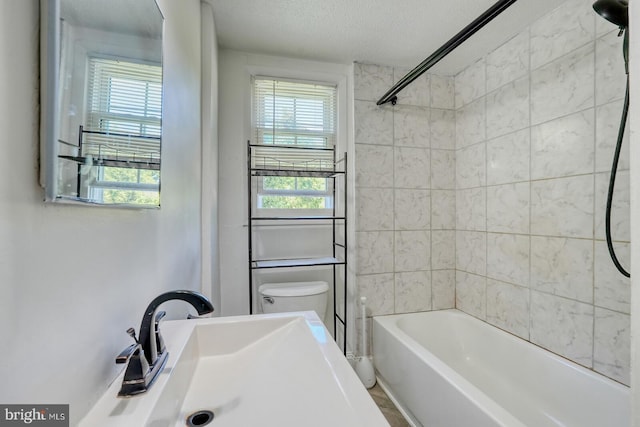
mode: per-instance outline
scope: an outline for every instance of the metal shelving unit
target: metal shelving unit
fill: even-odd
[[[252,144],[248,140],[247,146],[248,218],[249,299],[250,314],[254,314],[254,270],[285,268],[305,268],[321,266],[331,266],[333,275],[333,315],[334,337],[338,339],[338,326],[342,326],[342,349],[346,354],[347,332],[347,207],[347,152],[338,160],[335,148],[298,146]],[[330,184],[333,198],[331,215],[303,216],[254,216],[253,199],[253,184],[256,178],[269,176],[327,178]],[[255,259],[253,250],[254,238],[254,228],[256,224],[268,221],[327,221],[332,225],[332,256],[309,258],[267,259]],[[338,268],[343,268],[342,313],[338,312]],[[336,191],[339,184],[343,185],[340,208],[337,207]],[[344,228],[343,242],[338,241],[337,229],[341,224]]]

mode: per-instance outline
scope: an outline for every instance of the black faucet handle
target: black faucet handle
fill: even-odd
[[[136,350],[140,349],[140,344],[136,343],[137,344],[132,344],[126,348],[116,357],[115,362],[117,364],[123,364],[128,362],[128,361],[135,352]]]
[[[137,340],[135,330],[133,327],[129,327],[131,328],[128,328],[126,332],[127,332],[129,336],[131,336],[136,343],[139,343],[138,338]]]

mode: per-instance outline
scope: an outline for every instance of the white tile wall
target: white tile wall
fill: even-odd
[[[573,300],[531,290],[530,317],[530,338],[532,342],[570,359],[587,367],[592,367],[594,316],[594,306]]]
[[[355,157],[357,230],[356,237],[356,270],[359,294],[367,296],[372,315],[411,312],[455,307],[455,237],[456,169],[455,142],[456,120],[454,106],[454,78],[425,74],[399,94],[397,106],[376,106],[374,101],[391,86],[390,80],[398,80],[409,70],[371,65],[355,64]]]
[[[357,277],[359,293],[368,297],[372,315],[455,307],[623,383],[629,383],[629,280],[618,273],[609,258],[603,230],[607,186],[624,94],[624,68],[617,30],[593,12],[587,0],[567,0],[548,15],[454,77],[426,75],[402,92],[397,106],[373,107],[374,101],[408,70],[372,65],[355,64],[356,128]],[[613,235],[621,264],[629,266],[629,154],[627,133],[621,156],[613,208]]]
[[[528,288],[487,278],[487,296],[486,315],[487,321],[505,330],[521,337],[525,339],[529,339],[529,292]]]
[[[456,76],[456,307],[495,325],[624,383],[629,383],[629,280],[617,272],[609,257],[604,234],[604,213],[609,176],[625,90],[625,76],[621,49],[622,41],[613,27],[602,23],[586,0],[570,0]],[[622,152],[613,205],[612,228],[616,248],[623,265],[629,266],[629,165],[628,133]]]
[[[594,106],[594,45],[591,43],[557,59],[546,65],[531,72],[531,119],[533,124],[537,124]]]
[[[565,2],[555,10],[532,25],[530,30],[531,58],[531,67],[534,69],[566,54],[581,46],[593,42],[596,16],[588,3],[583,0],[570,0]]]
[[[546,122],[531,128],[531,178],[535,180],[540,179],[593,173],[595,157],[594,149],[595,142],[594,109],[589,109]]]
[[[487,79],[486,83],[487,89],[490,92],[504,85],[528,74],[529,70],[529,33],[527,29],[504,44],[489,54],[486,59],[486,73]]]
[[[415,189],[396,189],[391,191],[395,194],[394,209],[392,217],[395,222],[395,230],[426,230],[430,229],[431,219],[431,206],[432,198],[429,190]],[[379,205],[377,206],[371,206],[373,216],[378,215],[380,211],[385,211],[389,205]],[[373,191],[385,191],[381,189],[373,189]]]

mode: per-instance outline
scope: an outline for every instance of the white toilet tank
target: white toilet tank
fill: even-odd
[[[329,286],[325,281],[314,281],[312,282],[265,283],[261,285],[258,290],[260,297],[260,302],[263,313],[275,313],[314,310],[318,315],[320,319],[324,321],[326,312]]]

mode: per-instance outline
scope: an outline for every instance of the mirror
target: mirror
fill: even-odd
[[[160,207],[161,124],[162,100],[162,38],[163,16],[154,0],[41,0],[41,183],[45,189],[45,201],[133,207]]]

